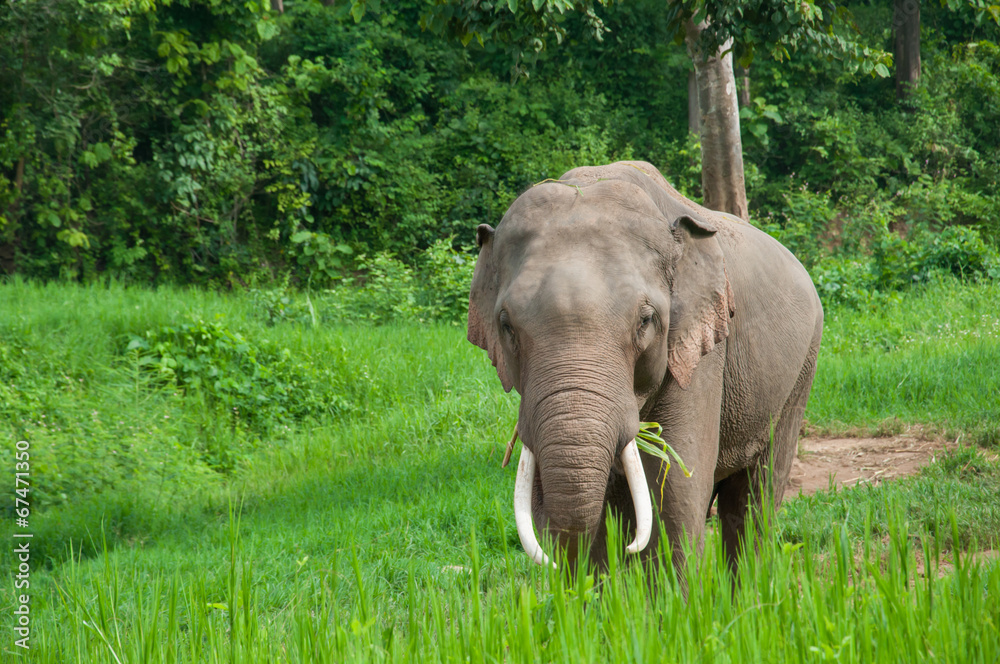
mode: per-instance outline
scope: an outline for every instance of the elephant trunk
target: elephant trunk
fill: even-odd
[[[618,450],[619,436],[607,424],[582,415],[576,426],[570,427],[555,420],[538,427],[540,434],[537,445],[538,454],[537,497],[534,505],[542,520],[538,523],[544,526],[553,537],[558,537],[561,541],[587,533],[595,532],[600,524],[611,468]]]
[[[529,555],[540,564],[548,564],[548,558],[534,539],[533,522],[573,559],[577,556],[581,536],[596,534],[601,523],[612,466],[620,452],[622,462],[637,509],[637,537],[628,550],[637,551],[644,547],[651,531],[652,513],[648,489],[634,442],[630,442],[638,429],[638,412],[630,389],[619,395],[607,395],[589,387],[564,389],[552,392],[539,399],[523,398],[518,429],[525,445],[519,464],[515,496],[515,514],[522,543]],[[606,380],[595,384],[606,387],[610,382]]]

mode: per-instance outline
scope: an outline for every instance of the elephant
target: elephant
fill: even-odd
[[[515,520],[523,549],[537,564],[556,565],[538,542],[535,526],[570,563],[579,558],[605,568],[608,560],[607,513],[617,514],[631,554],[642,550],[640,559],[655,557],[661,532],[668,536],[673,565],[683,565],[685,538],[702,553],[707,515],[716,503],[724,551],[731,567],[736,566],[751,510],[782,501],[814,375],[823,326],[823,308],[809,275],[794,255],[770,236],[733,215],[709,210],[683,197],[649,162],[623,161],[608,165],[578,168],[529,188],[513,202],[496,228],[481,223],[476,232],[479,250],[470,291],[467,338],[486,351],[505,390],[520,393],[516,435],[523,440],[514,492]],[[660,422],[664,437],[691,470],[691,476],[661,470],[661,460],[637,449],[635,439],[642,421]],[[654,525],[654,504],[662,527]]]

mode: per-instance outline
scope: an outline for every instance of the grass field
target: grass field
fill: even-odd
[[[939,283],[874,311],[828,310],[823,350],[806,419],[815,433],[888,432],[910,423],[968,444],[908,480],[788,501],[768,524],[734,591],[710,536],[700,567],[689,571],[687,603],[670,571],[655,569],[656,592],[648,592],[643,571],[631,565],[596,580],[581,573],[574,582],[531,567],[519,546],[512,515],[513,470],[498,465],[516,416],[517,394],[504,394],[485,354],[465,342],[463,328],[448,326],[333,327],[269,322],[257,299],[192,291],[46,285],[13,281],[0,285],[0,426],[4,467],[13,491],[15,441],[28,441],[31,458],[31,650],[17,648],[7,627],[0,661],[74,662],[609,661],[996,661],[1000,652],[1000,566],[970,553],[1000,542],[1000,341],[999,284]],[[12,626],[16,592],[8,583],[0,596],[0,612]],[[15,512],[8,506],[0,531],[11,542]],[[11,545],[0,554],[2,569],[17,569]]]

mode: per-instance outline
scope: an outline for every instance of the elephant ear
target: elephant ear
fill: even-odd
[[[496,369],[505,391],[509,392],[512,387],[512,382],[505,363],[494,314],[498,292],[498,277],[493,255],[494,229],[487,224],[480,224],[477,229],[477,241],[480,251],[475,268],[470,293],[467,339],[475,345],[487,351],[490,359]]]
[[[717,229],[711,222],[684,215],[677,218],[673,225],[673,233],[681,249],[672,274],[670,325],[668,337],[668,367],[681,388],[686,389],[690,384],[693,373],[700,359],[729,335],[729,319],[735,314],[732,291],[726,274],[722,250],[715,236]]]

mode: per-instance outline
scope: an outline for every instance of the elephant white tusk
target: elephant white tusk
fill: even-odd
[[[522,547],[535,563],[544,566],[551,564],[554,569],[556,563],[550,563],[549,558],[542,549],[537,540],[534,531],[531,510],[532,495],[535,470],[535,459],[532,453],[527,447],[522,445],[517,472],[514,493],[514,506],[516,526]]]
[[[638,449],[634,439],[626,445],[621,454],[621,459],[634,505],[636,518],[636,532],[635,539],[626,549],[628,553],[636,553],[644,549],[648,544],[652,529],[652,510],[650,494]]]

